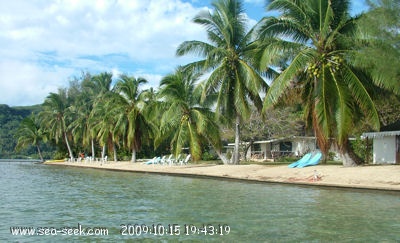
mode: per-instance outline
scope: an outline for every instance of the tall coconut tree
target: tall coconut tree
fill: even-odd
[[[83,147],[86,148],[92,144],[92,154],[94,153],[93,142],[94,144],[91,128],[93,126],[92,121],[90,114],[93,108],[93,103],[88,93],[83,91],[76,99],[70,107],[71,112],[74,113],[74,118],[71,122],[69,126],[74,138],[75,143],[80,142]]]
[[[116,157],[116,148],[114,145],[115,140],[114,136],[114,132],[117,121],[117,115],[114,110],[112,106],[114,98],[112,93],[108,93],[107,95],[103,95],[101,99],[97,100],[92,111],[90,115],[90,119],[93,124],[91,127],[91,130],[102,147],[101,159],[104,160],[107,152],[106,149],[112,149],[115,155],[114,158]]]
[[[181,153],[184,146],[189,146],[191,156],[195,160],[200,160],[202,152],[201,150],[203,143],[211,143],[218,153],[221,148],[220,134],[218,125],[215,120],[215,114],[209,108],[205,107],[200,104],[202,91],[201,87],[196,87],[196,83],[198,76],[180,67],[173,73],[166,76],[161,80],[160,87],[158,94],[159,99],[163,101],[164,112],[161,118],[160,131],[157,141],[159,142],[166,138],[171,139],[171,147],[172,151],[176,156]]]
[[[110,112],[110,108],[105,104],[110,100],[113,95],[112,88],[112,73],[104,72],[97,75],[90,77],[91,78],[82,84],[86,92],[90,95],[92,104],[92,110],[89,117],[90,131],[91,132],[87,134],[92,138],[97,138],[101,140],[100,143],[103,147],[101,155],[102,159],[104,159],[106,147],[107,147],[112,139],[110,129],[112,129],[113,124],[112,124],[110,119],[113,119]],[[94,150],[94,143],[92,139],[92,149],[93,157],[95,157]]]
[[[344,166],[354,166],[357,161],[348,144],[348,138],[351,133],[352,129],[360,118],[360,114],[367,119],[375,129],[379,129],[379,117],[372,99],[371,91],[374,85],[365,70],[355,67],[353,61],[354,55],[357,51],[354,47],[354,41],[358,38],[356,30],[356,19],[351,18],[349,14],[349,0],[304,0],[300,1],[292,0],[274,0],[267,6],[267,10],[278,11],[282,13],[277,17],[266,17],[259,23],[260,39],[270,41],[272,36],[278,40],[268,44],[266,54],[273,53],[292,55],[294,50],[294,55],[289,64],[272,83],[264,101],[265,108],[277,103],[292,87],[300,87],[301,91],[307,124],[313,128],[320,149],[326,156],[332,144],[336,144]]]
[[[43,111],[40,112],[39,115],[41,123],[47,131],[50,139],[55,139],[56,143],[59,143],[60,139],[64,141],[69,153],[70,159],[73,160],[74,158],[73,152],[69,140],[68,131],[67,129],[70,122],[70,118],[69,103],[66,90],[60,88],[58,93],[50,93],[45,100],[43,104]]]
[[[36,148],[41,161],[43,161],[43,157],[41,152],[40,145],[41,141],[45,140],[45,136],[42,128],[39,121],[35,115],[31,113],[31,115],[22,120],[16,134],[17,140],[16,150],[18,150],[24,147],[31,145],[35,146]]]
[[[75,143],[80,142],[83,147],[86,148],[90,146],[91,153],[94,157],[95,152],[94,143],[95,136],[97,135],[93,134],[92,127],[96,121],[92,119],[90,115],[93,109],[95,100],[96,100],[98,94],[97,87],[93,82],[90,73],[83,73],[81,82],[79,83],[79,87],[75,90],[76,95],[74,100],[70,107],[70,111],[74,114],[74,118],[69,126],[74,138]]]
[[[262,106],[262,100],[260,96],[260,92],[265,92],[268,86],[251,63],[252,57],[252,31],[248,31],[247,21],[241,0],[220,0],[212,3],[214,8],[212,12],[208,11],[199,13],[194,19],[194,22],[205,27],[206,29],[209,42],[197,41],[196,40],[183,42],[177,49],[177,55],[181,56],[191,53],[196,54],[205,59],[187,65],[195,69],[211,73],[209,77],[204,84],[203,98],[211,94],[217,94],[216,105],[216,111],[219,116],[222,115],[235,122],[235,147],[231,162],[235,165],[239,163],[240,124],[251,115],[251,102],[260,110]]]
[[[136,154],[141,148],[143,143],[148,143],[153,136],[153,131],[156,129],[151,120],[146,116],[147,112],[147,90],[142,90],[141,86],[147,83],[147,80],[140,78],[136,78],[125,75],[121,75],[120,79],[117,82],[114,90],[117,94],[113,100],[113,105],[117,115],[117,119],[115,129],[115,134],[123,135],[124,139],[124,144],[133,151],[131,161],[136,163]]]

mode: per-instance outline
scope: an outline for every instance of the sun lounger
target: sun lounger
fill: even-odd
[[[144,164],[148,165],[153,164],[158,164],[160,162],[161,158],[159,157],[154,157],[154,158],[148,161],[143,163]]]
[[[162,165],[166,165],[166,156],[163,156],[160,161],[161,166]]]
[[[172,159],[173,155],[172,154],[166,159],[164,164],[166,165],[170,165],[171,166],[173,162],[173,157]]]
[[[191,155],[190,154],[186,156],[186,158],[179,161],[180,163],[180,165],[186,164],[184,165],[188,164],[189,158],[190,160]]]

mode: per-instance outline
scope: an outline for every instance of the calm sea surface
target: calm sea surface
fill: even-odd
[[[225,242],[400,242],[400,193],[360,190],[343,190],[269,184],[246,183],[242,182],[108,171],[43,165],[19,162],[0,162],[0,242],[114,242],[118,241],[137,242],[174,242],[179,241],[202,242],[206,241]],[[31,227],[36,231],[29,231],[34,236],[27,236],[28,232],[16,227]],[[102,235],[87,235],[89,233]],[[26,235],[12,235],[17,233]]]

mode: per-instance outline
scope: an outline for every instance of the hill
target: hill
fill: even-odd
[[[29,106],[11,107],[5,104],[0,104],[0,158],[20,158],[25,156],[16,155],[14,148],[17,142],[17,140],[14,136],[18,128],[21,121],[32,113],[36,113],[40,111],[41,107],[40,105]],[[27,155],[35,154],[37,152],[32,148],[28,148],[25,150],[21,151],[22,154]]]

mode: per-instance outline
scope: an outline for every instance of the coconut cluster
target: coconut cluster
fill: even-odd
[[[329,68],[331,72],[335,72],[339,70],[342,63],[343,63],[343,59],[339,56],[332,56],[329,58],[324,58],[325,56],[326,55],[322,55],[322,61],[313,62],[308,65],[307,70],[308,76],[311,78],[319,78],[321,71],[320,73],[321,68],[327,67]]]

